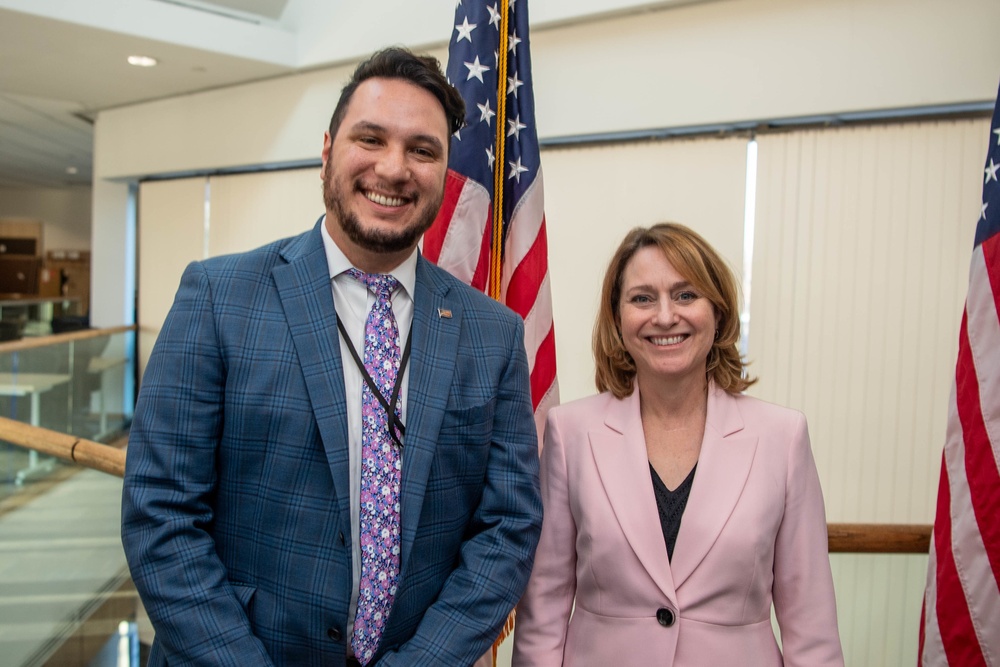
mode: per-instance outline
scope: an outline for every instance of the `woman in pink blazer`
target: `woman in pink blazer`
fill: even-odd
[[[594,343],[599,394],[555,408],[549,412],[542,458],[543,528],[529,585],[518,609],[513,666],[637,665],[754,667],[843,665],[827,546],[824,504],[803,414],[740,394],[750,383],[737,348],[740,329],[737,283],[724,261],[698,234],[676,223],[631,230],[613,257],[604,281]],[[781,649],[771,628],[772,603],[780,627]]]

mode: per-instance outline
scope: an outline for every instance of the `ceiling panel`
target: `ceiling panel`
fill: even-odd
[[[0,186],[42,186],[91,182],[92,128],[90,121],[98,110],[279,75],[293,70],[287,67],[150,40],[13,11],[0,9],[0,98]],[[139,68],[128,65],[125,58],[132,54],[152,55],[161,61],[155,68]],[[65,173],[70,166],[76,168],[76,174]]]
[[[90,122],[78,116],[80,107],[73,103],[0,93],[0,184],[24,186],[50,186],[89,183],[92,175],[92,127]]]
[[[0,62],[6,63],[0,70],[0,92],[31,95],[35,97],[75,101],[88,111],[263,78],[291,71],[291,68],[112,32],[0,9]],[[161,63],[152,69],[129,66],[125,58],[133,54],[149,55],[158,59]]]

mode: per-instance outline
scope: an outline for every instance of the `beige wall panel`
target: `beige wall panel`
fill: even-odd
[[[188,171],[259,165],[319,158],[325,131],[342,88],[353,70],[353,66],[341,66],[151,102],[101,112],[95,125],[94,152],[95,178],[132,177]],[[160,155],[149,155],[146,150],[159,150]]]
[[[208,255],[213,256],[249,250],[279,239],[310,229],[324,210],[319,168],[314,168],[210,177],[210,202]]]
[[[594,393],[594,367],[591,350],[591,338],[603,275],[614,249],[631,227],[663,221],[681,222],[700,232],[728,259],[739,277],[742,268],[746,138],[667,141],[586,148],[545,150],[542,155],[545,183],[546,213],[560,392],[563,402]]]
[[[831,521],[926,522],[932,519],[948,398],[957,347],[957,328],[965,293],[972,237],[979,209],[982,163],[988,132],[987,120],[944,124],[931,123],[838,130],[822,130],[764,137],[759,142],[759,176],[749,353],[753,372],[762,378],[750,393],[804,410],[808,417]]]
[[[187,179],[141,183],[139,194],[138,219],[138,309],[140,377],[159,331],[173,301],[184,269],[190,261],[204,258],[205,231],[204,227],[205,187],[206,179],[200,177]]]

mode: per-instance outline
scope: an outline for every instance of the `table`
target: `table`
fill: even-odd
[[[42,373],[22,373],[0,372],[0,396],[18,397],[25,396],[30,396],[30,424],[34,426],[40,426],[40,395],[58,386],[69,383],[72,378],[70,374]],[[19,471],[14,482],[19,485],[31,476],[37,473],[51,468],[51,461],[40,464],[38,452],[34,450],[29,450],[29,463],[28,467]]]

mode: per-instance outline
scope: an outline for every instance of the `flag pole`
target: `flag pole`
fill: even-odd
[[[490,249],[489,295],[497,301],[501,300],[503,234],[504,220],[503,216],[504,190],[505,136],[507,111],[506,94],[510,1],[500,0],[501,16],[497,57],[497,101],[494,176],[493,220],[491,251]],[[516,609],[512,609],[492,647],[492,665],[496,667],[499,647],[514,629]]]
[[[508,38],[509,2],[501,0],[501,16],[497,57],[497,100],[494,178],[493,218],[488,287],[490,296],[499,301],[501,297],[503,234],[504,229],[503,208],[505,145],[506,111],[506,93]]]

